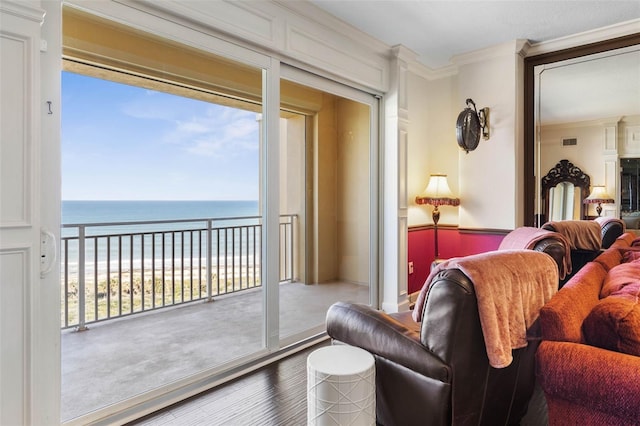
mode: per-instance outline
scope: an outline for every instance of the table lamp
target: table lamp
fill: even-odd
[[[443,174],[432,174],[425,190],[421,194],[416,197],[415,202],[420,205],[425,204],[434,206],[432,217],[434,224],[435,254],[435,259],[438,260],[439,256],[437,227],[440,216],[440,212],[438,207],[442,205],[457,206],[460,204],[459,198],[456,198],[451,191],[447,182],[447,175]]]
[[[598,186],[594,185],[590,194],[587,198],[583,199],[585,204],[597,204],[596,211],[599,218],[602,211],[601,203],[614,203],[615,201],[606,191],[605,186]]]

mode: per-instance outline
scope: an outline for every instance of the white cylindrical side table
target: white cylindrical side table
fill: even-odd
[[[375,397],[375,362],[373,356],[368,352],[360,348],[340,344],[324,347],[316,350],[309,355],[307,361],[307,413],[308,425],[326,426],[367,425],[375,425],[376,418]]]

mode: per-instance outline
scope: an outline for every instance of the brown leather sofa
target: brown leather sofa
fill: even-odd
[[[602,218],[594,220],[570,220],[564,221],[548,222],[542,225],[542,229],[557,232],[564,235],[570,243],[571,272],[561,279],[560,288],[587,263],[593,260],[601,253],[603,249],[610,247],[613,242],[622,235],[625,229],[624,222],[618,219],[610,218]]]
[[[475,284],[459,268],[441,270],[432,279],[422,305],[415,307],[423,312],[422,322],[413,321],[412,311],[388,314],[366,305],[343,302],[333,304],[327,312],[327,332],[334,340],[362,348],[373,354],[376,362],[376,406],[378,424],[386,426],[437,425],[503,425],[518,424],[526,412],[535,384],[534,366],[535,354],[539,341],[534,337],[526,347],[512,350],[513,362],[504,368],[495,368],[490,365],[479,315]],[[519,250],[533,256],[536,262],[527,262],[533,275],[549,277],[554,293],[558,277],[557,267],[547,255],[527,250]],[[511,250],[508,254],[498,251],[485,254],[490,258],[496,253],[516,256]],[[487,260],[486,267],[490,268],[497,263]],[[538,265],[538,259],[546,263],[544,268]],[[535,326],[530,331],[535,334]]]
[[[560,288],[587,263],[591,261],[600,254],[602,245],[602,233],[600,225],[594,221],[588,220],[566,220],[548,222],[542,225],[542,229],[557,232],[565,236],[570,245],[571,269],[571,273],[566,275],[560,282]]]
[[[601,217],[594,220],[600,224],[601,228],[602,244],[602,249],[607,249],[616,241],[618,237],[622,236],[626,230],[626,225],[624,221],[620,219],[608,217]]]

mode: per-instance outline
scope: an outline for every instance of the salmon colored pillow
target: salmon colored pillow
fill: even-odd
[[[635,283],[624,287],[610,296],[603,299],[595,306],[583,322],[582,329],[586,343],[590,345],[613,351],[640,356],[640,283]]]
[[[630,262],[628,263],[624,263],[610,269],[605,277],[600,293],[600,298],[603,299],[627,286],[627,285],[640,282],[640,262]]]

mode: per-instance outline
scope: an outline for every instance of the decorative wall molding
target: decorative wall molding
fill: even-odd
[[[605,27],[568,36],[549,41],[532,44],[527,52],[527,57],[561,50],[621,37],[639,32],[640,24],[640,19],[635,19]]]
[[[391,57],[400,59],[406,63],[408,71],[425,79],[431,81],[451,76],[457,74],[458,70],[456,66],[451,65],[434,70],[423,64],[418,61],[418,55],[413,51],[402,45],[396,45],[391,48]]]
[[[28,337],[32,331],[30,319],[32,315],[31,304],[31,286],[32,278],[29,273],[33,268],[33,255],[31,247],[26,244],[10,247],[6,246],[0,247],[0,307],[4,319],[10,319],[11,325],[4,325],[0,331],[0,340],[3,346],[3,355],[0,359],[0,372],[3,378],[0,384],[0,391],[3,395],[2,401],[3,419],[8,424],[32,424],[31,413],[33,407],[30,397],[29,381],[25,380],[30,370],[33,356],[31,351]]]
[[[623,117],[615,116],[617,117],[607,117],[598,119],[588,120],[573,122],[568,122],[558,123],[543,125],[542,127],[546,129],[556,130],[588,127],[592,127],[607,126],[616,125],[623,120]]]
[[[613,125],[609,126],[605,126],[603,130],[604,134],[603,138],[604,142],[603,150],[606,154],[606,152],[610,152],[617,153],[617,125]]]
[[[349,82],[376,92],[385,92],[388,88],[388,60],[390,47],[328,14],[309,2],[253,1],[224,1],[183,3],[175,0],[160,2],[149,0],[115,0],[121,4],[191,27],[200,27],[229,41],[249,47],[261,53],[278,57],[284,63],[333,75],[335,80]],[[81,7],[83,2],[70,0]]]
[[[344,46],[341,40],[329,41],[325,35],[311,33],[307,28],[292,23],[286,25],[285,36],[286,44],[284,49],[287,55],[319,68],[330,71],[335,75],[346,76],[360,84],[377,89],[387,86],[386,78],[387,68],[367,58],[355,56],[351,50],[339,50],[336,46]]]
[[[9,126],[3,126],[0,131],[3,147],[0,170],[0,192],[4,202],[0,203],[0,228],[30,227],[32,220],[31,214],[34,197],[35,168],[38,163],[35,151],[38,145],[40,127],[38,117],[41,110],[36,107],[40,105],[39,81],[35,77],[39,72],[40,25],[45,11],[28,7],[5,8],[3,2],[2,14],[9,10],[14,19],[3,19],[3,25],[0,29],[0,62],[11,65],[2,67],[2,105],[10,105],[10,108],[3,109],[3,122],[13,123]],[[15,6],[12,2],[5,6]]]
[[[451,61],[454,65],[458,66],[488,61],[495,58],[502,57],[512,54],[522,56],[522,52],[527,50],[530,46],[527,40],[522,39],[518,39],[481,49],[451,57]]]
[[[620,193],[615,189],[620,187],[620,165],[617,154],[604,155],[604,181],[603,183],[608,194],[610,194],[616,200],[614,204],[607,204],[603,206],[605,211],[603,216],[610,216],[619,217],[620,201]],[[611,213],[605,213],[607,212],[613,212]]]
[[[46,12],[36,4],[40,2],[33,2],[31,3],[24,1],[3,0],[0,4],[0,13],[5,14],[12,15],[19,18],[35,22],[41,25],[44,21],[44,17]]]
[[[628,126],[625,128],[623,148],[622,150],[624,154],[640,154],[640,126]]]
[[[383,157],[385,174],[384,189],[383,193],[387,201],[383,203],[384,231],[384,242],[383,249],[384,269],[382,303],[382,309],[389,313],[408,310],[409,306],[407,277],[406,272],[407,259],[408,209],[407,183],[408,129],[408,98],[409,94],[407,89],[408,65],[404,58],[413,56],[409,50],[401,46],[397,46],[391,50],[393,55],[390,68],[390,87],[384,99],[385,140]]]

